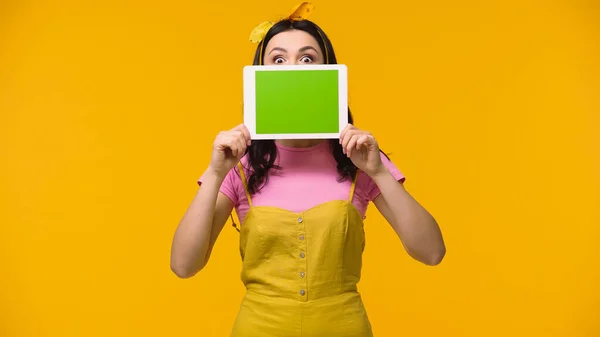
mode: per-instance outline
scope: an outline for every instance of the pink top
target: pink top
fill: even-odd
[[[270,172],[268,183],[256,194],[251,197],[253,206],[274,206],[294,212],[302,212],[317,205],[333,200],[348,200],[352,180],[338,181],[337,163],[330,152],[329,142],[325,141],[315,146],[306,148],[286,147],[276,142],[278,152],[275,164],[282,168],[278,170]],[[233,203],[240,222],[243,222],[249,206],[242,181],[237,166],[226,175],[219,191],[226,195]],[[358,175],[353,201],[354,205],[364,218],[369,203],[375,199],[380,193],[379,188],[367,174],[361,171]],[[381,154],[382,161],[397,181],[404,183],[405,177],[393,163]],[[249,177],[247,159],[245,155],[241,160],[246,176]],[[201,184],[203,176],[197,182]]]

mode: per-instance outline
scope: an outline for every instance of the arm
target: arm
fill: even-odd
[[[221,186],[230,172],[236,165],[244,154],[251,140],[248,130],[244,125],[240,124],[231,130],[219,133],[214,142],[211,163],[204,177],[202,184],[188,209],[181,220],[173,238],[170,265],[174,273],[181,278],[188,278],[193,276],[201,270],[206,265],[215,242],[233,208],[233,201],[224,194],[220,192]]]
[[[375,205],[395,231],[400,238],[409,255],[421,262],[428,265],[437,265],[442,261],[446,251],[441,232],[435,220],[404,188],[403,184],[396,180],[390,171],[384,164],[382,160],[382,155],[377,142],[370,132],[360,130],[349,123],[340,134],[340,142],[344,151],[347,155],[358,168],[368,174],[378,188],[380,193],[373,200]]]
[[[402,183],[398,182],[392,175],[389,170],[385,168],[376,173],[371,177],[381,192],[373,201],[375,205],[400,238],[402,243],[409,254],[417,260],[427,265],[435,266],[439,264],[445,256],[446,250],[442,235],[437,223],[433,217],[407,192]]]
[[[201,186],[180,222],[173,239],[171,253],[171,269],[179,278],[189,278],[198,273],[207,263],[216,240],[233,208],[233,203],[227,196],[219,191],[224,178],[214,174],[207,174]]]

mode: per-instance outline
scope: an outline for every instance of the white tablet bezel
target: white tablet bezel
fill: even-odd
[[[339,138],[341,131],[345,128],[348,123],[348,85],[347,66],[342,64],[321,64],[319,65],[279,65],[245,66],[243,70],[243,77],[244,117],[244,124],[249,131],[252,139],[256,140],[273,139],[332,139]],[[338,76],[338,99],[338,110],[339,132],[335,133],[279,134],[256,134],[256,120],[255,75],[256,71],[279,71],[281,70],[337,70]]]

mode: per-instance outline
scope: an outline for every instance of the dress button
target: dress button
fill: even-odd
[[[304,240],[304,236],[302,233],[299,237],[300,240]]]
[[[297,221],[299,222],[297,223],[302,223],[303,222],[303,218],[301,217],[299,217]]]
[[[300,272],[300,277],[303,278],[305,277],[305,272]]]
[[[300,290],[300,295],[304,296],[305,294],[305,290]]]
[[[301,252],[300,255],[301,258],[304,258],[305,257],[305,253],[303,252]]]

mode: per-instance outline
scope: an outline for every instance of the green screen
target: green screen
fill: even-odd
[[[256,71],[255,76],[256,108],[256,134],[262,134],[326,133],[339,133],[339,123],[338,70],[278,70],[276,71]]]

